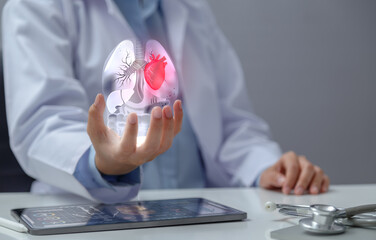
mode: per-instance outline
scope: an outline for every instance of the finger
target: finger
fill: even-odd
[[[282,190],[284,194],[289,194],[295,185],[297,181],[300,171],[300,166],[298,161],[298,157],[295,153],[291,152],[284,154],[282,158],[283,166],[285,169],[286,175],[285,173],[286,178],[285,183],[282,189]]]
[[[98,94],[96,97],[95,101],[91,107],[89,108],[88,117],[87,132],[93,144],[96,142],[101,141],[106,136],[107,128],[104,123],[103,119],[103,115],[105,107],[105,103],[104,98],[102,94]]]
[[[174,135],[176,135],[180,132],[182,124],[183,119],[183,115],[182,104],[180,100],[176,100],[173,106],[174,112]]]
[[[313,179],[310,185],[310,190],[309,190],[311,194],[318,194],[320,191],[322,184],[324,174],[320,167],[315,166],[315,174]]]
[[[139,147],[139,151],[143,158],[145,162],[153,159],[160,146],[161,139],[162,133],[162,123],[163,125],[162,116],[162,109],[159,107],[154,107],[151,113],[151,119],[150,124],[144,144]]]
[[[321,189],[321,193],[324,193],[328,191],[329,189],[330,181],[329,177],[325,174],[324,173]]]
[[[307,188],[310,182],[312,181],[314,174],[315,173],[313,164],[310,163],[304,156],[300,156],[299,158],[299,162],[301,171],[294,191],[296,195],[302,195]]]
[[[172,144],[174,136],[174,122],[172,110],[170,106],[167,106],[163,108],[163,129],[162,133],[161,144],[159,149],[158,154],[160,154],[164,152],[170,148]]]
[[[128,115],[124,133],[122,138],[121,141],[121,147],[122,151],[126,154],[131,154],[135,152],[137,144],[138,122],[137,115],[134,113],[132,113]]]
[[[284,172],[282,158],[278,160],[272,167],[274,170],[282,174],[284,174]]]

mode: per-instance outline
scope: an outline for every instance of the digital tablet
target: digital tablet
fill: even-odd
[[[206,199],[198,198],[189,198],[185,199],[177,199],[129,202],[109,205],[103,204],[90,204],[27,208],[11,210],[12,216],[27,227],[30,234],[37,235],[72,233],[95,231],[114,230],[153,227],[169,226],[189,224],[208,223],[243,220],[247,218],[247,213],[229,207]]]

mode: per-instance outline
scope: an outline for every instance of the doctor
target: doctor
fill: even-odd
[[[3,11],[3,38],[6,103],[11,147],[25,172],[38,180],[32,187],[33,192],[49,193],[67,191],[95,200],[105,202],[118,202],[133,198],[141,188],[226,187],[246,187],[257,186],[280,189],[287,195],[292,191],[299,195],[306,191],[312,194],[328,191],[329,179],[319,167],[293,152],[282,154],[278,145],[271,140],[268,125],[253,113],[248,98],[240,63],[233,50],[216,24],[215,20],[206,3],[201,1],[175,0],[114,1],[110,0],[92,1],[87,0],[65,1],[14,0],[8,2]],[[104,125],[102,116],[105,106],[101,84],[102,67],[109,53],[121,40],[135,38],[150,37],[159,40],[169,51],[179,76],[182,101],[176,101],[172,109],[168,107],[153,109],[150,128],[144,145],[136,148],[137,118],[133,113],[128,116],[125,134],[120,138]]]

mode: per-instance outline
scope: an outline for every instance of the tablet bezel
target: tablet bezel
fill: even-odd
[[[240,221],[247,218],[247,213],[227,206],[213,201],[202,198],[182,198],[180,199],[150,200],[141,202],[155,202],[169,200],[192,200],[194,199],[203,201],[212,205],[216,205],[232,212],[231,214],[214,215],[210,216],[204,216],[185,218],[178,218],[163,220],[158,220],[134,222],[116,223],[94,225],[74,226],[50,228],[34,228],[27,223],[21,216],[23,211],[27,209],[38,209],[42,208],[46,209],[60,207],[60,206],[37,207],[13,209],[11,210],[11,214],[16,220],[24,225],[28,228],[28,232],[33,235],[48,235],[55,234],[78,233],[98,231],[118,230],[129,229],[145,228],[169,226],[188,225],[195,224],[210,223],[234,221]],[[96,204],[72,204],[64,206],[81,206],[94,205]],[[133,204],[136,202],[126,202],[123,204]],[[111,206],[116,204],[107,204]]]

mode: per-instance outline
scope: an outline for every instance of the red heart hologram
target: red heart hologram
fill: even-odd
[[[153,53],[150,57],[150,62],[147,63],[144,70],[144,76],[146,81],[150,87],[154,90],[158,90],[161,86],[163,83],[165,79],[165,66],[167,65],[166,58],[164,55],[161,59],[159,59],[160,55],[156,55],[158,56],[156,58]]]

